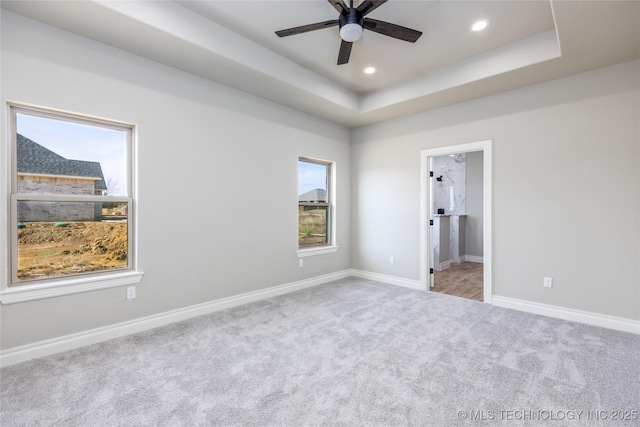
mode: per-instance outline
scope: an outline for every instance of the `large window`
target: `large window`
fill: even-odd
[[[327,246],[333,244],[331,240],[331,220],[332,216],[331,197],[331,162],[300,158],[298,164],[299,179],[298,198],[298,241],[299,249]]]
[[[9,247],[9,263],[10,277],[8,288],[21,288],[33,285],[69,285],[65,279],[92,278],[105,279],[109,274],[132,272],[135,268],[134,250],[133,147],[133,125],[20,104],[10,103],[11,202],[9,208],[9,225],[11,229]]]

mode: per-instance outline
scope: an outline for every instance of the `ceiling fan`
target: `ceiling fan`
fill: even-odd
[[[338,19],[325,21],[278,31],[275,33],[280,37],[284,37],[308,32],[335,26],[339,26],[342,40],[338,56],[337,65],[345,64],[349,62],[353,42],[357,41],[361,36],[364,29],[376,32],[391,37],[413,43],[415,43],[422,34],[422,32],[394,24],[365,17],[368,14],[386,2],[388,0],[372,1],[368,0],[364,1],[355,9],[353,5],[353,0],[350,0],[350,4],[348,8],[343,0],[327,0],[340,14]]]

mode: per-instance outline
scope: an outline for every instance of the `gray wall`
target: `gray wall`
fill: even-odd
[[[463,254],[482,257],[483,255],[483,152],[480,151],[476,152],[468,152],[466,158],[466,214],[467,214],[464,231],[464,243],[465,245]]]
[[[640,316],[639,292],[640,132],[640,61],[634,61],[457,105],[357,129],[352,135],[353,268],[414,280],[420,280],[420,150],[491,139],[493,143],[492,192],[493,294],[502,296],[638,320]],[[542,287],[543,276],[553,277],[553,289]],[[384,262],[392,253],[395,257],[395,265]]]
[[[6,118],[5,99],[9,99],[137,123],[139,143],[139,266],[146,274],[133,301],[125,302],[122,287],[0,307],[1,348],[5,349],[350,268],[417,280],[420,272],[420,150],[488,139],[494,140],[493,175],[493,294],[640,320],[639,298],[640,119],[639,61],[635,61],[459,105],[354,130],[347,129],[112,48],[2,11],[2,115]],[[297,156],[322,158],[337,161],[337,220],[339,252],[306,259],[303,269],[297,264]],[[542,276],[554,277],[554,289],[542,288]],[[186,212],[176,218],[161,214],[167,209]],[[606,209],[609,227],[600,227]],[[389,255],[395,256],[395,265],[388,264]],[[4,156],[6,139],[0,139]]]
[[[6,117],[5,100],[9,99],[130,122],[138,125],[139,155],[139,267],[145,274],[134,301],[126,302],[124,287],[10,305],[0,306],[1,348],[8,348],[256,290],[343,270],[350,267],[350,135],[347,129],[145,59],[23,18],[2,10],[2,115]],[[297,163],[299,155],[337,161],[337,253],[307,258],[302,269],[297,266]],[[4,156],[6,119],[2,119],[2,152]]]

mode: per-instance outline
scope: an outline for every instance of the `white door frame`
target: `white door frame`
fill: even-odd
[[[420,178],[421,199],[420,204],[420,279],[421,283],[426,290],[430,290],[430,278],[429,269],[433,268],[430,253],[433,252],[431,234],[432,229],[429,225],[431,210],[429,204],[431,197],[431,181],[429,175],[431,158],[446,155],[482,151],[483,155],[483,259],[484,270],[483,274],[484,278],[483,291],[485,303],[491,303],[492,291],[492,167],[492,140],[481,141],[438,148],[422,150],[420,156],[420,165],[421,169]]]

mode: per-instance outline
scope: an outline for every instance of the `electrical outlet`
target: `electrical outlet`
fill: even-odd
[[[299,267],[303,267],[304,265],[304,260],[305,259],[301,258],[299,260]]]
[[[390,256],[389,259],[389,263],[393,265],[394,263],[395,265],[395,258],[394,256]]]
[[[553,281],[551,277],[544,277],[544,279],[543,286],[547,288],[552,288]]]
[[[136,298],[136,287],[134,286],[127,288],[127,293],[126,298],[127,300],[131,300]]]

